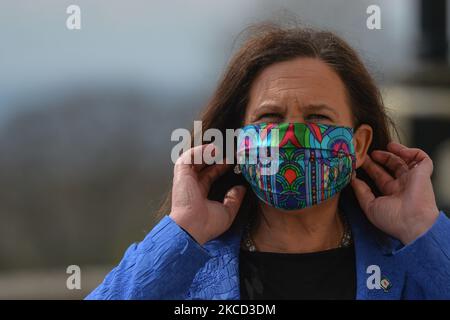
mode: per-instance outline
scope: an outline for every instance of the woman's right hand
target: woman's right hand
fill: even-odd
[[[223,202],[213,201],[207,198],[212,183],[229,169],[230,165],[224,164],[194,164],[194,159],[203,159],[202,155],[206,148],[214,148],[213,143],[192,148],[183,153],[176,162],[174,168],[174,174],[172,190],[172,208],[169,216],[182,228],[186,231],[201,245],[217,237],[226,231],[231,225],[235,218],[244,197],[246,190],[245,186],[234,186],[226,193]]]

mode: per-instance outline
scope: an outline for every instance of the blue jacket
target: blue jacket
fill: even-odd
[[[127,250],[120,264],[109,273],[104,280],[86,299],[240,299],[239,276],[239,253],[242,228],[233,227],[219,237],[201,246],[169,217],[165,216],[140,243],[131,245]],[[450,299],[450,221],[442,211],[434,225],[424,234],[408,245],[404,246],[397,240],[390,237],[375,228],[366,218],[354,201],[350,201],[343,209],[347,215],[352,230],[355,247],[356,273],[356,299]]]

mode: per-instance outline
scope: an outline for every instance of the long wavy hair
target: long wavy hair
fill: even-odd
[[[373,129],[373,138],[369,149],[369,153],[375,149],[384,150],[391,139],[391,128],[396,133],[395,125],[386,112],[380,92],[368,71],[358,55],[344,40],[332,32],[297,26],[291,27],[285,27],[271,23],[264,23],[250,27],[244,32],[246,36],[244,41],[229,63],[214,93],[201,114],[202,128],[204,133],[207,129],[215,128],[221,131],[225,138],[225,129],[235,129],[243,126],[244,116],[249,99],[249,90],[254,80],[264,69],[273,64],[301,57],[315,58],[319,59],[331,67],[344,83],[349,104],[352,110],[354,129],[363,124],[369,124]],[[248,185],[242,177],[237,175],[231,170],[214,182],[208,194],[209,199],[222,201],[225,194],[233,185],[240,184]],[[252,217],[255,221],[256,226],[260,218],[257,199],[253,192],[248,189],[234,224],[242,223]],[[171,195],[170,191],[159,211],[160,216],[169,214],[171,205]],[[374,188],[373,182],[363,171],[358,169],[356,174]]]

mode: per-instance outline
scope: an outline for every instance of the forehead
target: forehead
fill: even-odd
[[[313,58],[297,58],[292,60],[276,63],[263,70],[257,77],[252,84],[250,91],[250,107],[259,104],[266,100],[274,100],[278,103],[292,103],[294,99],[298,104],[313,104],[320,103],[332,105],[338,108],[347,105],[347,99],[345,86],[341,79],[331,67],[321,60]]]

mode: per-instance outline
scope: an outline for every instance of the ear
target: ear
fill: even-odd
[[[368,150],[370,145],[372,141],[373,132],[372,127],[366,124],[361,124],[358,128],[354,133],[353,137],[353,141],[355,150],[356,160],[356,168],[360,168],[366,159]]]

